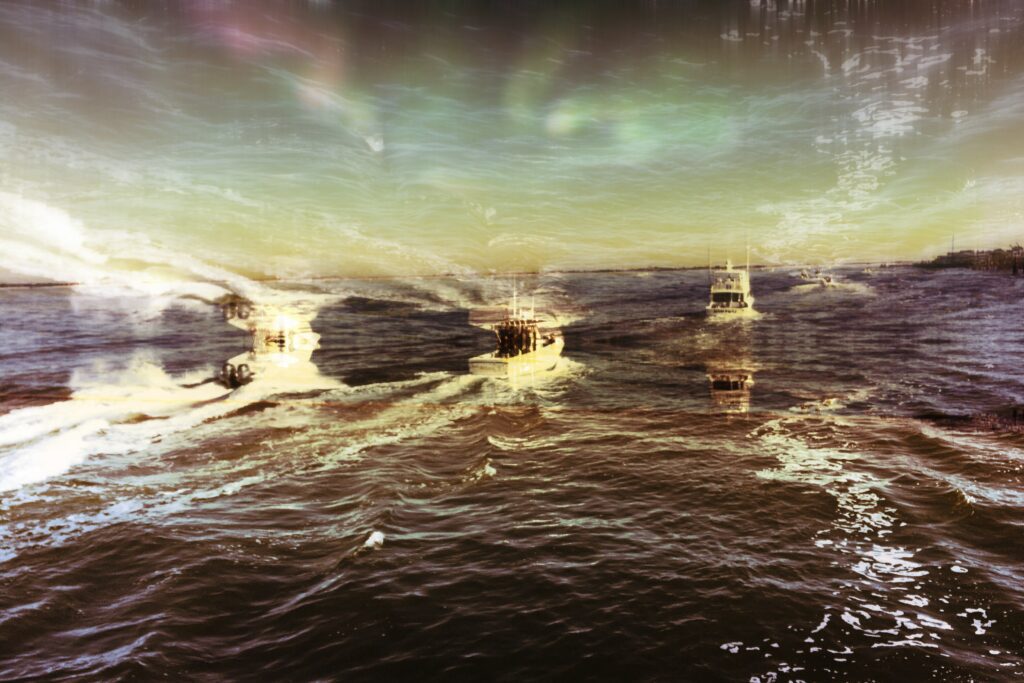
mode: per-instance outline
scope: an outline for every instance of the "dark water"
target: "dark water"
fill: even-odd
[[[898,267],[867,274],[849,269],[831,291],[801,286],[792,272],[754,273],[761,320],[712,325],[699,316],[706,292],[702,272],[551,274],[536,282],[546,303],[572,309],[563,362],[555,373],[522,386],[466,374],[466,359],[489,350],[488,334],[468,324],[469,308],[495,300],[505,283],[446,280],[335,282],[315,286],[337,295],[312,324],[324,337],[313,359],[323,377],[306,388],[193,386],[245,343],[213,310],[191,304],[156,312],[66,289],[0,289],[3,384],[0,424],[0,679],[116,679],[623,678],[690,680],[1010,680],[1024,672],[1023,438],[940,419],[993,411],[1024,399],[1019,306],[1024,280],[970,272],[923,273]],[[706,372],[739,366],[754,374],[748,412],[729,412],[710,394]]]

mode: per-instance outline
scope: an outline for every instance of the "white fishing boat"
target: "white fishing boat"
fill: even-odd
[[[746,269],[735,269],[731,261],[727,261],[726,268],[722,270],[711,270],[710,275],[710,300],[706,308],[707,315],[716,318],[748,317],[756,315],[754,308],[754,298],[751,292],[749,273],[749,262]]]
[[[524,383],[539,376],[554,372],[558,365],[565,344],[560,330],[551,327],[536,315],[535,308],[521,309],[514,293],[512,302],[501,319],[486,326],[495,333],[495,351],[469,359],[469,369],[472,374],[498,378],[508,378],[515,384]]]

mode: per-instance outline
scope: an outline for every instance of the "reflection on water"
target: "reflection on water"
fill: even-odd
[[[322,388],[331,383],[321,376],[316,366],[310,360],[312,353],[319,348],[320,335],[312,330],[311,322],[316,312],[297,305],[277,304],[258,304],[242,299],[231,299],[221,304],[226,322],[250,334],[251,349],[224,362],[218,377],[220,382],[231,389],[257,381],[264,385],[282,388]]]
[[[820,623],[805,634],[806,652],[842,663],[853,653],[848,644],[858,632],[874,640],[872,648],[898,647],[935,649],[944,632],[953,631],[958,601],[945,594],[935,601],[935,591],[927,586],[937,568],[930,568],[917,556],[920,550],[889,539],[903,525],[898,510],[885,499],[885,482],[865,467],[860,453],[845,446],[849,434],[879,427],[833,416],[829,412],[843,402],[829,402],[810,407],[820,414],[771,420],[753,432],[761,447],[779,461],[777,466],[757,473],[764,480],[799,483],[823,491],[835,500],[836,514],[830,527],[817,531],[813,540],[815,548],[835,555],[835,562],[849,573],[839,584],[842,590],[824,611]],[[967,571],[953,565],[952,571]]]
[[[703,340],[706,373],[709,386],[712,407],[718,412],[729,413],[748,413],[751,406],[751,391],[754,384],[754,376],[757,366],[754,353],[756,323],[749,319],[740,319],[709,328],[708,337]]]
[[[754,385],[753,372],[743,369],[747,364],[741,363],[734,367],[727,364],[715,367],[708,366],[708,377],[712,404],[723,413],[745,413],[750,411],[751,389]]]

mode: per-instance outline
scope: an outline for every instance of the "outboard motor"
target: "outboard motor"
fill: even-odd
[[[233,300],[222,304],[222,311],[226,322],[235,319],[246,320],[252,315],[252,306],[249,302],[242,300]]]
[[[228,388],[235,389],[251,382],[253,378],[253,374],[248,364],[243,363],[236,366],[230,362],[225,362],[218,377],[219,381]]]

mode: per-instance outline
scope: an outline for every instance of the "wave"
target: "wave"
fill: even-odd
[[[181,383],[195,380],[194,376],[173,379],[151,363],[139,360],[108,383],[96,384],[72,380],[79,385],[67,401],[12,411],[0,418],[0,490],[9,491],[62,474],[91,455],[106,452],[122,452],[127,449],[140,450],[153,439],[174,430],[175,425],[168,419],[179,413],[179,428],[186,428],[191,422],[181,424],[180,411],[227,394],[226,389],[210,384],[188,389],[182,388]],[[159,420],[149,424],[137,420]]]
[[[819,551],[836,553],[838,564],[846,569],[848,576],[838,580],[837,604],[827,607],[820,625],[806,632],[801,651],[829,656],[841,662],[867,643],[872,647],[913,647],[923,645],[945,649],[947,635],[963,627],[955,610],[957,602],[941,591],[955,590],[941,570],[948,569],[955,575],[965,570],[957,561],[945,567],[919,557],[920,550],[894,539],[905,524],[898,508],[886,497],[887,480],[875,472],[895,471],[887,463],[886,446],[875,452],[863,449],[863,434],[890,434],[892,425],[876,419],[849,419],[821,413],[773,419],[752,432],[763,450],[778,459],[779,466],[757,472],[761,479],[808,485],[823,490],[836,501],[836,515],[830,527],[817,532],[813,543]],[[854,637],[855,633],[868,637],[867,641]]]
[[[801,294],[807,294],[836,292],[840,292],[867,296],[875,294],[874,289],[869,285],[858,282],[835,281],[826,287],[817,282],[796,284],[791,287],[791,291]]]
[[[174,435],[191,429],[204,422],[221,417],[285,391],[327,390],[337,386],[337,382],[320,376],[313,367],[266,379],[258,377],[250,384],[232,391],[212,381],[212,369],[172,376],[144,356],[136,356],[124,370],[114,372],[100,365],[88,371],[76,371],[71,381],[73,390],[70,400],[15,410],[0,417],[0,491],[14,490],[64,474],[91,456],[138,453]]]

